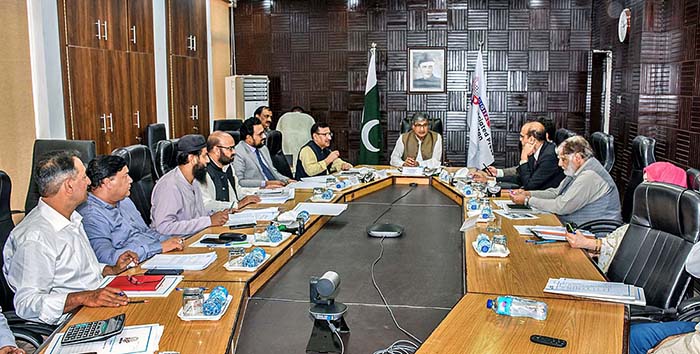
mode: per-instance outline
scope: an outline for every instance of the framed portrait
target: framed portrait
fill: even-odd
[[[446,91],[445,48],[417,47],[417,48],[408,48],[408,93],[442,93]]]

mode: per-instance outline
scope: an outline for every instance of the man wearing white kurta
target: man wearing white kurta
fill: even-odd
[[[441,166],[442,144],[441,134],[429,130],[429,122],[426,115],[417,112],[412,119],[412,130],[399,136],[391,156],[390,165],[398,167],[404,166],[411,167],[422,167],[435,168]]]

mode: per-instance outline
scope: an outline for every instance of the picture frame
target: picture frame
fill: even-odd
[[[433,47],[413,47],[408,49],[408,93],[442,93],[446,92],[446,53],[445,48]]]

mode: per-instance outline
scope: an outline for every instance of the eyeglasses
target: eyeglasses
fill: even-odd
[[[329,133],[314,133],[316,134],[329,137],[330,138],[334,137],[333,136],[333,133],[331,132],[327,132]]]
[[[222,149],[229,150],[230,152],[234,151],[235,146],[217,146],[217,147]]]
[[[572,158],[574,154],[568,154],[564,155],[558,155],[558,159],[562,161],[566,161],[571,159]]]
[[[126,278],[131,284],[138,285],[149,283],[151,283],[160,282],[160,280],[154,280],[146,281],[140,280],[135,276],[127,275]]]
[[[415,127],[420,128],[426,128],[428,127],[428,123],[417,123],[412,125]]]

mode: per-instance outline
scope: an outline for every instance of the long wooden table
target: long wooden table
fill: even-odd
[[[625,326],[624,306],[544,293],[543,289],[549,277],[567,277],[598,280],[605,279],[582,251],[572,249],[565,243],[534,246],[525,243],[526,237],[518,236],[512,226],[513,222],[504,219],[502,227],[512,253],[507,259],[481,259],[470,246],[480,229],[474,229],[463,233],[464,253],[468,294],[458,303],[420,349],[419,353],[499,353],[546,352],[545,347],[529,345],[529,334],[541,334],[567,339],[570,343],[568,347],[556,352],[589,353],[623,353]],[[215,263],[201,271],[187,271],[182,286],[207,286],[225,285],[234,297],[233,304],[222,319],[216,322],[183,322],[175,315],[181,305],[181,294],[175,291],[166,298],[152,299],[147,304],[132,304],[122,309],[84,308],[71,318],[67,325],[105,318],[121,313],[127,313],[127,325],[159,323],[166,327],[160,343],[160,351],[173,350],[182,353],[211,353],[234,352],[248,298],[258,292],[328,221],[329,217],[313,216],[307,224],[307,231],[301,236],[293,236],[278,247],[264,249],[272,258],[256,272],[228,272],[223,266],[227,259],[227,249],[186,247],[183,253],[201,253],[215,251],[218,257]],[[504,294],[540,298],[550,304],[550,317],[545,321],[498,316],[485,308],[486,298]],[[435,178],[391,176],[384,179],[349,188],[336,196],[335,202],[350,202],[394,184],[410,184],[430,185],[464,208],[466,200],[455,188]],[[297,204],[308,200],[312,191],[297,190],[294,200],[281,205],[280,210],[290,210]],[[186,244],[190,245],[206,233],[221,233],[229,230],[225,227],[209,228],[190,238]],[[555,216],[543,216],[537,224],[558,224]],[[127,274],[142,274],[143,270],[135,267]],[[237,230],[251,234],[252,229]]]

